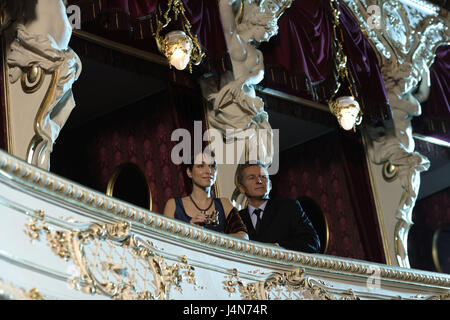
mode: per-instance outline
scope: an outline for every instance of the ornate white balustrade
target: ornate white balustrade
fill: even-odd
[[[278,299],[449,299],[450,275],[411,270],[317,254],[304,254],[254,242],[246,241],[209,231],[141,209],[81,186],[26,163],[4,152],[0,152],[0,209],[2,220],[0,227],[0,296],[4,298],[31,299]]]
[[[135,207],[61,178],[0,151],[0,297],[20,299],[336,299],[450,299],[450,276],[323,255],[305,254],[218,234]],[[393,115],[393,127],[367,128],[366,137],[372,181],[379,193],[375,195],[388,263],[408,267],[407,238],[413,208],[420,183],[420,172],[428,168],[428,160],[414,151],[410,121],[412,117],[420,115],[420,103],[424,96],[412,93],[420,81],[424,82],[437,45],[449,42],[449,13],[432,5],[420,6],[418,0],[398,1],[344,1],[355,16],[377,52]],[[22,146],[20,151],[13,148],[11,152],[43,168],[47,168],[52,145],[73,107],[69,88],[80,72],[80,64],[75,54],[64,43],[56,47],[45,39],[30,34],[31,26],[18,27],[18,36],[6,58],[11,72],[11,133],[17,133],[11,144]],[[230,119],[225,127],[245,129],[250,123],[264,129],[267,121],[259,98],[255,97],[253,85],[261,81],[261,72],[233,84],[245,72],[248,65],[239,65],[239,57],[233,57],[234,80],[212,96],[218,112],[211,122]],[[252,111],[250,118],[242,118],[244,125],[236,127],[235,109],[244,105]],[[221,104],[225,98],[233,100],[231,117],[216,117],[225,110]],[[242,48],[253,58],[261,56],[249,42],[239,43],[234,45]],[[239,27],[248,17],[236,17],[229,20],[237,23],[236,39],[240,39],[247,29]],[[367,11],[371,5],[379,9],[380,27],[372,20],[374,12]],[[24,105],[30,106],[26,123],[20,113]],[[56,53],[56,62],[48,60],[43,52]],[[256,59],[255,70],[263,70],[262,60]],[[385,169],[392,176],[383,179],[381,169]],[[31,66],[30,61],[37,55],[39,63]],[[261,40],[268,40],[269,34],[262,33]],[[290,1],[274,1],[288,5]],[[18,125],[26,126],[26,132],[21,129]]]

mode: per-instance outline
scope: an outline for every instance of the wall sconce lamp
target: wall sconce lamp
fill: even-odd
[[[179,70],[184,70],[189,64],[189,70],[192,74],[192,64],[197,65],[200,63],[205,54],[203,53],[196,37],[191,32],[191,25],[185,14],[185,10],[181,0],[169,0],[167,4],[167,10],[163,13],[158,4],[158,10],[159,14],[156,15],[156,21],[157,25],[156,32],[153,34],[156,40],[157,46],[159,50],[168,60],[169,66],[173,66]],[[174,20],[178,20],[179,15],[183,19],[181,20],[183,31],[179,30],[171,31],[164,36],[161,35],[162,30],[167,27],[172,20],[171,16],[172,14]],[[164,19],[164,23],[160,16]]]
[[[343,47],[344,40],[339,17],[340,13],[339,4],[339,0],[330,0],[331,11],[334,19],[333,28],[334,41],[336,49],[336,62],[339,75],[341,81],[338,83],[337,88],[328,102],[330,110],[336,117],[341,127],[345,130],[355,130],[356,125],[361,125],[363,113],[359,104],[355,97],[352,84],[354,83],[353,79],[347,68],[347,57],[344,52]],[[339,91],[340,85],[346,81],[350,92],[350,96],[335,97],[336,93]]]

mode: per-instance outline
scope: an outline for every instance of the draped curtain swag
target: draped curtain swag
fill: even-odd
[[[264,55],[266,67],[265,86],[316,101],[324,101],[329,98],[336,88],[337,76],[329,4],[327,0],[316,1],[296,0],[279,20],[279,34],[268,43],[261,44],[260,48]],[[106,36],[149,51],[157,52],[152,35],[155,25],[155,16],[158,4],[158,0],[73,0],[69,3],[79,5],[82,10],[82,27],[89,31],[101,32],[106,30],[110,31]],[[341,22],[344,32],[345,42],[344,46],[349,58],[349,70],[353,73],[367,119],[373,121],[390,118],[387,101],[387,97],[374,53],[368,42],[362,35],[356,22],[342,4]],[[192,30],[197,36],[207,55],[202,67],[215,74],[220,74],[231,68],[219,15],[217,0],[183,0],[187,15],[192,25]],[[128,33],[128,40],[118,34],[111,31],[120,31]],[[165,1],[160,1],[163,10]],[[347,87],[344,83],[343,90]]]
[[[295,0],[280,18],[278,35],[259,47],[264,55],[266,68],[264,86],[297,96],[317,101],[324,102],[329,98],[336,88],[337,77],[334,44],[333,46],[330,6],[327,0],[312,1],[302,0]],[[69,0],[69,4],[79,5],[82,11],[82,30],[93,32],[120,42],[159,54],[152,36],[152,29],[155,25],[155,16],[159,2],[163,10],[167,1],[149,0]],[[391,118],[387,95],[374,51],[369,42],[363,35],[350,11],[341,2],[341,14],[340,18],[344,36],[344,47],[348,60],[348,67],[356,82],[356,91],[365,116],[363,121],[374,122]],[[232,68],[228,57],[218,7],[218,0],[183,0],[187,16],[192,25],[192,30],[197,36],[206,53],[206,57],[201,67],[202,72],[210,72],[217,75]],[[449,51],[447,46],[437,52],[436,60],[431,70],[434,86],[429,101],[424,106],[424,112],[427,116],[423,123],[422,118],[415,119],[415,126],[424,128],[443,139],[450,141],[448,136],[449,98]],[[346,94],[347,84],[343,83],[340,94]]]

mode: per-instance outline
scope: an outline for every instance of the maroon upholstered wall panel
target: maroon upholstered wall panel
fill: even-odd
[[[443,190],[418,201],[416,203],[413,213],[413,220],[414,224],[409,232],[408,243],[408,250],[411,267],[422,270],[437,271],[434,265],[432,255],[432,243],[434,234],[442,225],[450,223],[450,187]]]
[[[67,132],[63,132],[59,138],[52,154],[51,165],[51,170],[66,177],[102,192],[106,192],[108,181],[117,166],[123,163],[131,162],[137,165],[145,174],[151,188],[153,201],[153,211],[162,212],[166,201],[171,197],[183,195],[190,191],[190,182],[187,177],[183,166],[173,164],[170,157],[172,148],[179,142],[171,141],[172,130],[182,127],[193,133],[194,120],[202,120],[203,114],[200,95],[193,96],[178,89],[177,94],[166,91],[135,103],[77,129]]]
[[[372,194],[362,146],[358,139],[347,134],[336,131],[302,145],[281,153],[279,173],[273,177],[274,195],[282,197],[295,198],[306,196],[313,198],[321,207],[327,218],[330,231],[330,238],[327,254],[377,262],[385,262]]]

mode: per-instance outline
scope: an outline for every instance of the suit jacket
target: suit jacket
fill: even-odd
[[[263,214],[259,233],[257,235],[251,220],[247,207],[239,211],[239,213],[248,230],[249,239],[266,243],[277,243],[282,247],[286,249],[311,253],[315,253],[319,251],[320,241],[317,233],[298,201],[290,199],[269,199]]]

